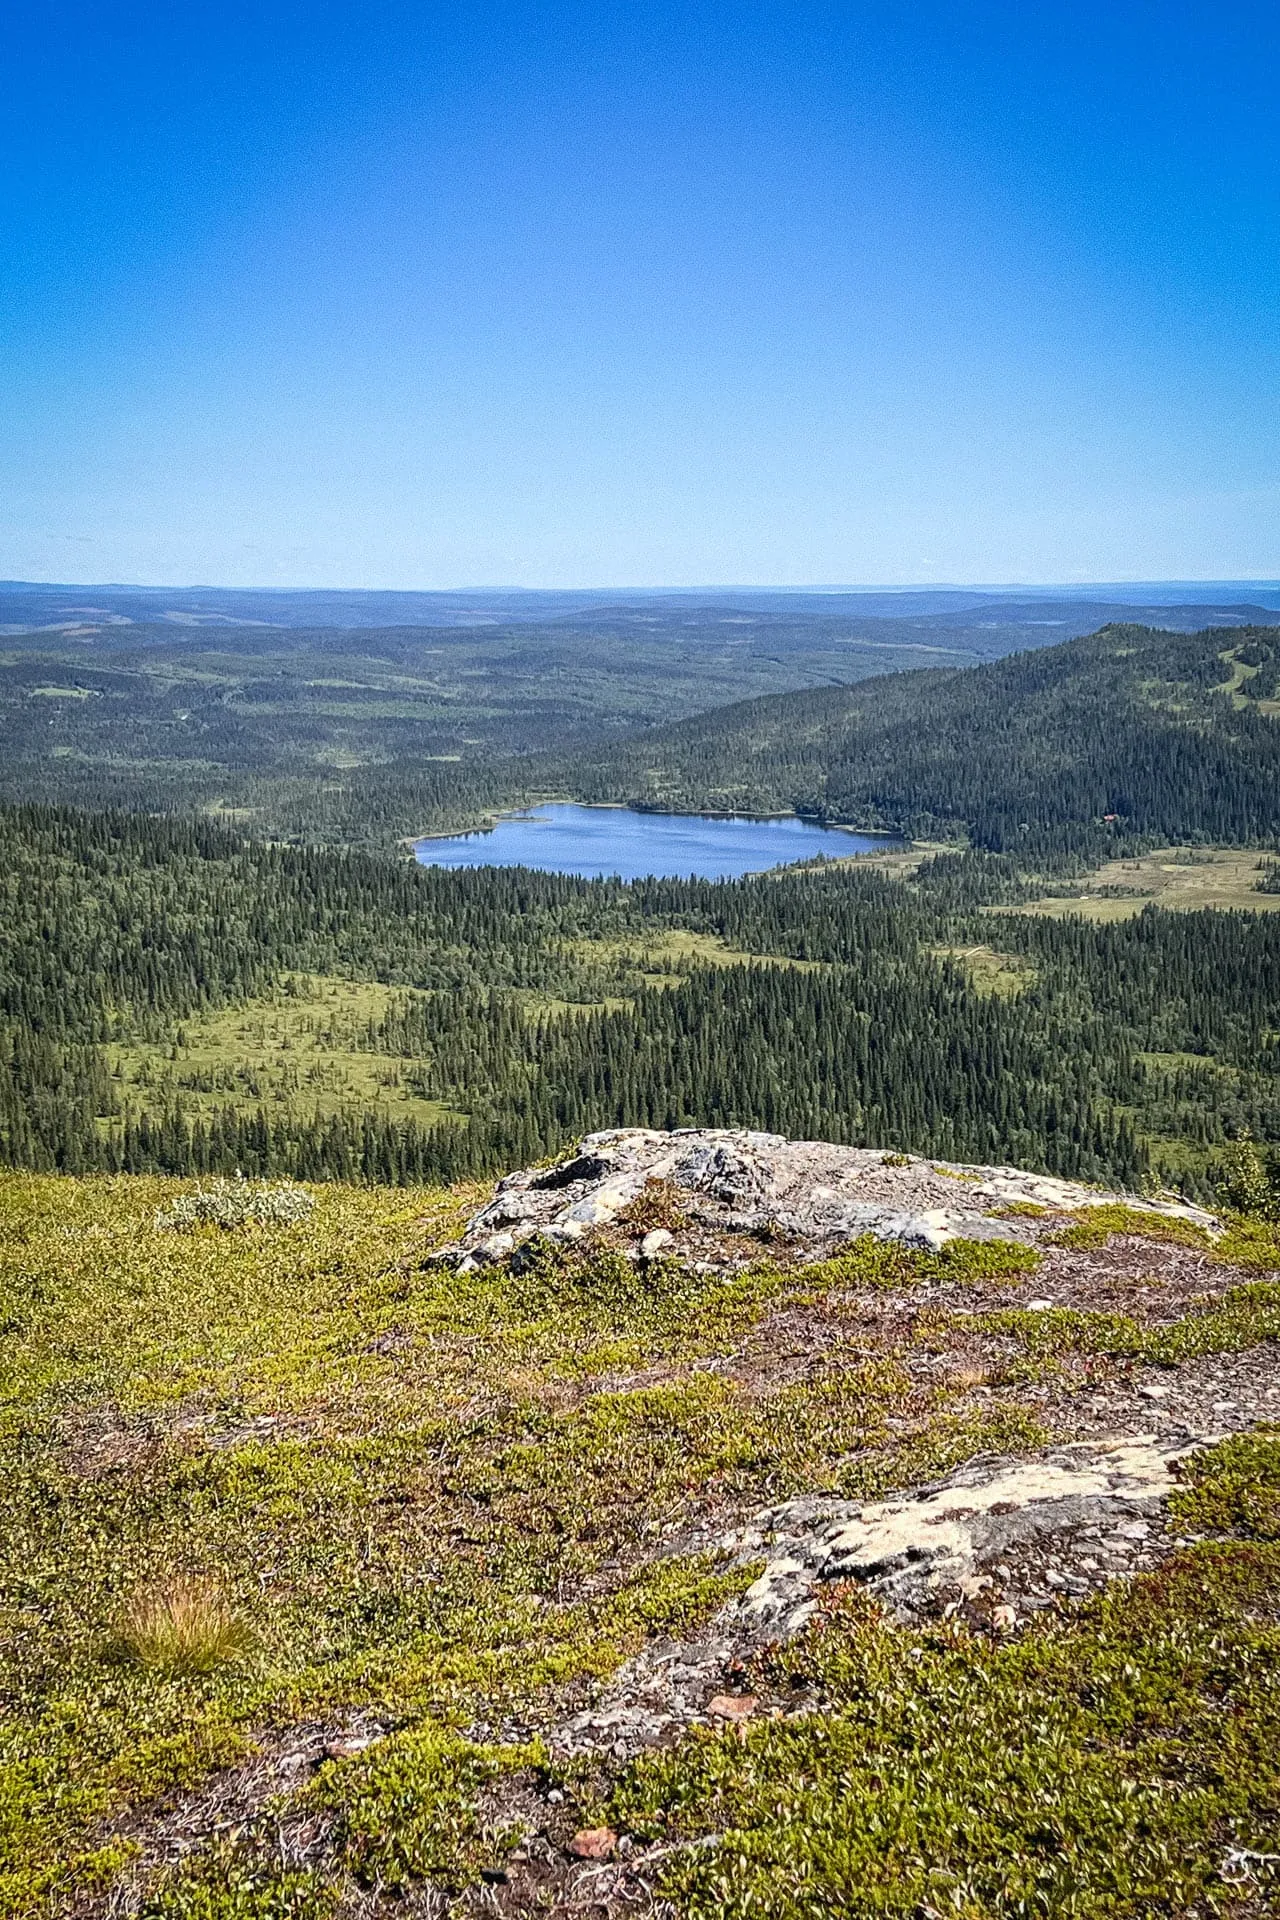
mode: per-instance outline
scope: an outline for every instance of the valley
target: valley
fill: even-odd
[[[978,665],[896,673],[633,724],[595,704],[584,742],[510,697],[526,734],[503,739],[489,665],[459,732],[424,759],[389,704],[265,702],[233,740],[212,694],[209,759],[170,757],[145,696],[123,759],[131,692],[32,680],[0,814],[0,1474],[7,1553],[0,1569],[0,1906],[29,1920],[396,1920],[397,1915],[859,1915],[910,1920],[925,1912],[1261,1915],[1273,1895],[1280,1306],[1280,940],[1273,628],[1167,632],[1125,624]],[[421,865],[403,842],[534,802],[632,836],[719,846],[698,809],[750,805],[794,862],[763,873],[613,879],[547,867]],[[840,825],[902,836],[853,858]]]

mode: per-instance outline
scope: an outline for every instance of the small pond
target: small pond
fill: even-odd
[[[895,848],[903,843],[889,836],[860,834],[795,818],[764,818],[663,814],[621,808],[550,804],[500,819],[492,829],[450,838],[427,838],[416,843],[416,860],[425,865],[464,869],[492,866],[520,866],[590,878],[617,876],[625,880],[653,877],[733,878],[824,855],[836,857]]]

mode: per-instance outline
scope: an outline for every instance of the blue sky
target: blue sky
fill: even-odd
[[[57,580],[337,586],[804,584],[1243,578],[1280,575],[1280,18],[1275,7],[1157,4],[668,6],[311,4],[74,6],[10,0],[0,63],[0,576]]]

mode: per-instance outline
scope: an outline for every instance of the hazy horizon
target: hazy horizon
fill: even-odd
[[[430,596],[489,595],[626,595],[759,594],[841,596],[950,593],[1080,597],[1087,594],[1199,592],[1213,588],[1215,599],[1227,592],[1280,591],[1280,577],[1231,578],[1208,576],[1195,578],[1019,581],[941,579],[911,583],[901,581],[787,582],[761,580],[672,582],[555,582],[538,585],[517,581],[490,581],[429,586],[399,582],[344,582],[329,585],[305,581],[233,583],[211,580],[76,579],[64,576],[58,579],[0,578],[0,590],[100,590],[104,592],[317,595],[369,594]]]

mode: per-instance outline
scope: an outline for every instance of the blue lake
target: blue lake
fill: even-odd
[[[836,857],[897,847],[903,843],[891,837],[859,834],[794,818],[771,819],[666,814],[552,803],[499,820],[492,829],[451,838],[429,838],[416,843],[416,858],[421,864],[459,870],[489,866],[519,866],[592,878],[616,876],[628,881],[653,876],[719,878],[739,877],[824,854]]]

